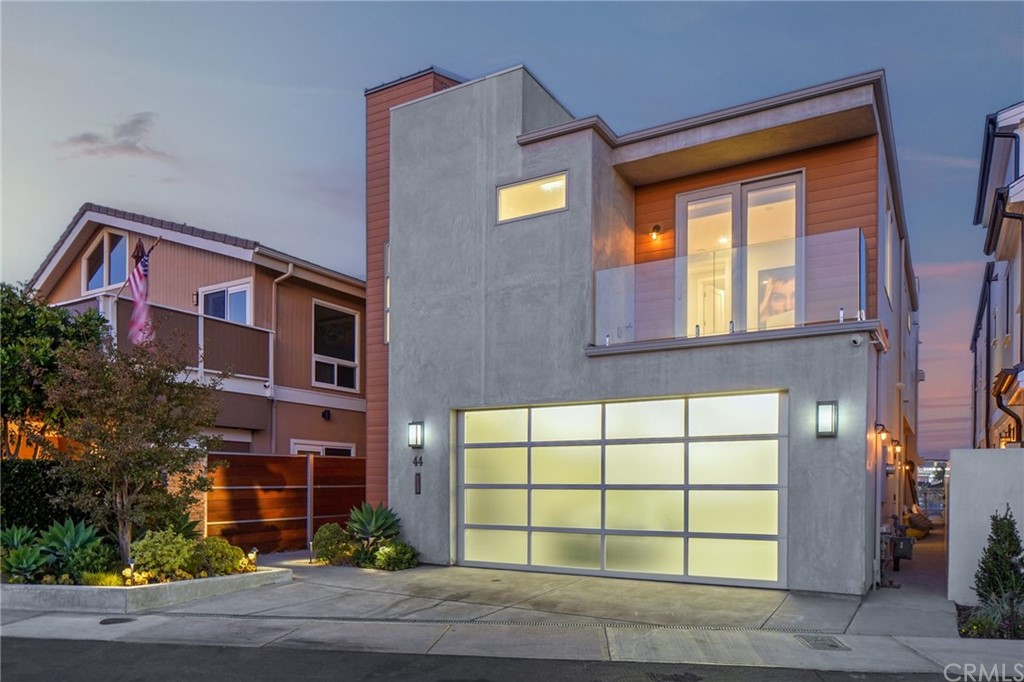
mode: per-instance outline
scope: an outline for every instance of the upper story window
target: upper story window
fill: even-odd
[[[358,314],[354,311],[319,301],[313,301],[313,361],[312,384],[317,386],[356,391],[358,387]]]
[[[567,209],[567,172],[563,172],[498,188],[497,213],[499,223],[536,215]]]
[[[128,268],[128,235],[108,230],[102,233],[92,244],[83,259],[83,293],[123,284],[127,280]]]
[[[198,291],[203,315],[246,325],[252,324],[252,315],[251,294],[252,282],[250,278],[203,288]]]
[[[798,319],[801,274],[798,270],[797,239],[803,233],[802,175],[795,174],[780,177],[719,187],[678,195],[676,211],[676,245],[680,266],[677,276],[685,299],[682,303],[686,328],[677,330],[677,336],[724,334],[732,331],[790,327],[803,321]]]

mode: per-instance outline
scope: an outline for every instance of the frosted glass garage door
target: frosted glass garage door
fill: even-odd
[[[615,575],[685,581],[784,587],[786,456],[782,393],[753,394],[466,411],[459,416],[459,558],[461,564],[559,572]]]

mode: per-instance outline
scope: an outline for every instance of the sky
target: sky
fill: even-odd
[[[468,80],[524,63],[575,116],[599,115],[621,134],[881,68],[885,68],[913,260],[921,286],[921,366],[928,376],[921,388],[919,450],[927,458],[970,443],[970,339],[984,265],[981,228],[972,225],[984,116],[1024,99],[1024,3],[948,2],[657,2],[403,3],[275,2],[5,2],[0,3],[0,253],[0,280],[17,283],[30,277],[83,202],[89,201],[248,238],[360,278],[365,277],[365,89],[434,65]]]

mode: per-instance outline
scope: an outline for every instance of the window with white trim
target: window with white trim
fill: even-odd
[[[251,278],[216,285],[199,289],[200,304],[204,316],[211,317],[246,325],[252,324],[252,298],[251,294],[252,282]]]
[[[324,456],[331,457],[356,457],[356,449],[355,444],[349,443],[322,441],[304,441],[292,439],[290,442],[291,448],[291,454]]]
[[[497,215],[499,223],[567,209],[567,172],[555,174],[517,183],[498,188],[497,205]]]
[[[320,301],[313,301],[313,337],[312,382],[314,386],[354,391],[358,390],[358,314],[354,311]]]
[[[129,271],[128,264],[128,234],[106,229],[93,243],[82,260],[82,289],[85,293],[123,284],[126,280]]]

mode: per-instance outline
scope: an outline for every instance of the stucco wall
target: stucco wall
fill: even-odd
[[[392,111],[391,182],[392,298],[393,330],[390,352],[390,502],[402,517],[405,533],[429,563],[449,563],[454,559],[455,412],[469,408],[762,390],[785,390],[789,396],[788,555],[788,588],[860,595],[866,588],[865,555],[874,503],[866,470],[869,391],[873,392],[873,348],[863,333],[588,358],[584,350],[593,339],[593,262],[609,258],[592,250],[595,235],[615,235],[615,225],[629,219],[628,194],[608,168],[601,144],[589,130],[521,148],[514,139],[521,130],[523,72],[511,71]],[[498,226],[495,219],[495,187],[557,170],[568,170],[569,209]],[[840,436],[835,439],[817,439],[814,434],[815,401],[837,399],[840,404]],[[415,468],[405,439],[407,422],[425,421],[424,466]],[[414,494],[414,475],[422,475],[422,494]]]
[[[950,450],[950,475],[947,514],[948,598],[960,604],[976,605],[978,601],[973,589],[975,572],[989,536],[991,515],[1004,513],[1008,503],[1021,531],[1024,526],[1024,449],[1002,449]]]

